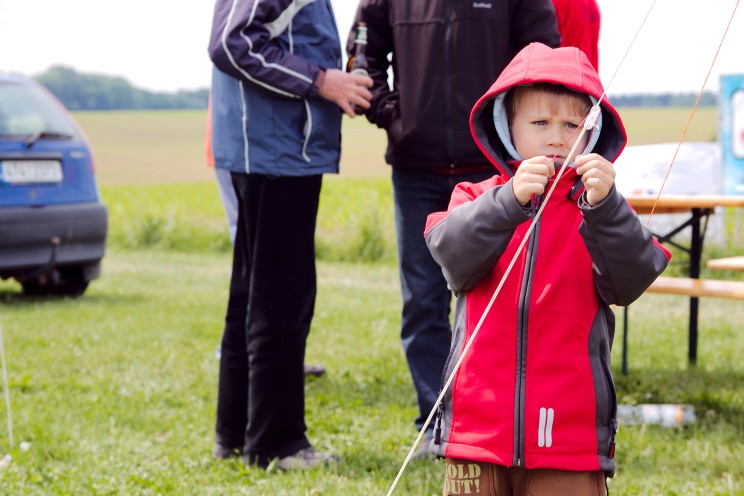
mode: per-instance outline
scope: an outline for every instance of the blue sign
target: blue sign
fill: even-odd
[[[720,130],[722,149],[724,194],[731,195],[744,195],[744,74],[726,74],[721,76],[720,94],[721,100],[720,106],[721,110]]]

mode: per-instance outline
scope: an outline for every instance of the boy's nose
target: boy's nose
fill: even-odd
[[[547,145],[554,147],[561,147],[565,144],[566,138],[564,134],[560,128],[551,128],[548,134],[547,138]]]

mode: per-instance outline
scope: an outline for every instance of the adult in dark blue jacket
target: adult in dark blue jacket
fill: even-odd
[[[230,170],[238,201],[238,216],[229,299],[221,348],[221,353],[214,457],[218,459],[241,454],[247,464],[265,467],[276,457],[279,469],[307,468],[335,459],[331,455],[314,450],[305,434],[303,365],[306,341],[313,314],[316,291],[314,236],[322,174],[339,172],[341,111],[353,116],[352,104],[369,107],[371,78],[340,72],[342,52],[330,0],[216,0],[209,52],[214,65],[212,84],[212,144],[216,166]]]

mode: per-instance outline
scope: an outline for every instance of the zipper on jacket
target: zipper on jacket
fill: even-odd
[[[443,406],[441,401],[437,408],[436,419],[435,423],[434,436],[434,445],[441,445],[441,437],[443,414]]]
[[[519,302],[519,312],[517,326],[517,346],[515,400],[514,419],[514,450],[513,465],[520,468],[524,462],[525,440],[524,425],[526,365],[527,329],[529,318],[529,309],[532,279],[535,262],[539,225],[539,220],[527,244],[527,249],[525,269],[523,273],[523,281]],[[531,203],[532,219],[534,219],[540,197],[535,197]]]
[[[444,412],[444,402],[451,401],[450,394],[445,394],[437,407],[437,412],[435,417],[434,440],[434,445],[440,445],[442,441],[442,428]],[[443,389],[448,379],[450,366],[453,359],[453,349],[450,349],[442,371],[442,374],[440,380],[440,394]],[[459,326],[454,330],[453,343],[459,343],[461,338],[462,331]]]

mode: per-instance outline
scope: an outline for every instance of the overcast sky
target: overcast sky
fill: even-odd
[[[0,71],[35,75],[56,64],[64,64],[80,71],[122,76],[138,87],[154,90],[171,91],[209,86],[210,65],[206,51],[213,0],[129,0],[125,2],[102,0],[0,0]],[[657,0],[648,19],[623,63],[620,62],[655,0],[598,0],[602,16],[600,47],[600,75],[610,94],[646,92],[697,92],[701,87],[738,0]],[[741,7],[734,16],[732,24],[706,88],[717,91],[721,73],[744,73],[744,13]],[[332,0],[343,40],[350,27],[357,0]]]

